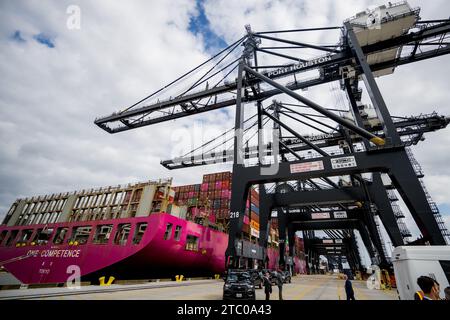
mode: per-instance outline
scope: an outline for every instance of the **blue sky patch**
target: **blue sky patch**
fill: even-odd
[[[438,206],[439,210],[442,215],[450,215],[450,205],[446,203],[444,203],[439,205]]]
[[[45,45],[50,48],[54,48],[55,46],[55,45],[53,41],[49,36],[42,33],[35,35],[32,37],[39,43]]]
[[[204,0],[196,0],[196,6],[198,11],[198,15],[191,17],[188,30],[195,35],[199,34],[203,36],[205,48],[208,51],[217,51],[227,47],[227,43],[220,37],[214,33],[211,29],[210,24],[205,14],[204,4]]]
[[[20,31],[18,30],[17,30],[12,34],[11,38],[12,40],[19,43],[23,43],[27,41],[22,37],[22,36]]]

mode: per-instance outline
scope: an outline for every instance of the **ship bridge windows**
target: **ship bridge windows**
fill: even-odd
[[[186,246],[186,250],[193,251],[198,251],[198,247],[199,239],[197,236],[191,235],[187,235]]]
[[[18,234],[19,230],[12,230],[9,235],[9,236],[6,241],[5,246],[11,246],[16,238]]]
[[[129,234],[130,233],[131,225],[130,223],[125,223],[127,224],[119,224],[114,238],[114,244],[119,245],[126,245]]]
[[[1,245],[3,241],[6,237],[8,233],[8,230],[3,230],[0,234],[0,245]]]
[[[173,227],[172,223],[167,223],[166,228],[166,230],[164,236],[164,240],[169,240],[172,234],[172,227]]]
[[[82,245],[86,244],[89,238],[92,228],[91,226],[79,226],[73,228],[72,235],[70,239],[69,240],[69,244],[80,245]]]
[[[51,238],[52,235],[54,230],[53,228],[39,228],[35,234],[31,242],[31,244],[42,245],[46,245]]]
[[[18,244],[22,245],[26,245],[31,238],[33,234],[34,230],[32,229],[21,230],[21,234],[17,243]]]
[[[133,240],[133,244],[137,245],[138,244],[140,243],[144,235],[147,228],[147,223],[138,223],[136,227],[134,236]]]
[[[95,244],[108,244],[113,227],[113,225],[111,224],[109,225],[98,225],[96,229],[96,231],[93,242]]]
[[[53,241],[54,244],[58,245],[63,243],[65,239],[66,235],[68,232],[68,228],[66,227],[59,227],[57,230],[56,234]]]
[[[174,239],[175,241],[179,241],[181,236],[182,227],[179,225],[177,225],[175,230]]]

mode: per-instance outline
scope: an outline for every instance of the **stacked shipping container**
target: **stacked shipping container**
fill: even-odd
[[[219,224],[226,225],[230,216],[231,188],[231,172],[219,172],[217,173],[207,174],[203,175],[202,183],[176,187],[173,188],[175,192],[174,200],[176,205],[182,207],[181,211],[187,211],[191,219],[198,217],[207,217],[212,224]],[[259,194],[254,188],[250,188],[244,218],[244,223],[242,231],[247,238],[254,239],[259,238]],[[296,272],[304,273],[304,256],[303,239],[295,237],[295,245],[297,254],[296,259]],[[273,246],[278,246],[278,219],[272,218],[269,227],[269,244]]]
[[[228,219],[229,215],[230,202],[231,196],[231,172],[221,172],[219,173],[207,174],[203,176],[200,192],[200,198],[207,202],[209,205],[209,211],[210,215],[214,216],[218,219]]]
[[[187,206],[192,218],[199,216],[208,216],[211,223],[225,222],[229,219],[232,181],[231,182],[232,172],[218,172],[220,173],[204,174],[201,184],[197,184],[174,187],[175,193],[175,203],[179,206]],[[243,233],[249,237],[259,237],[259,194],[253,187],[249,192],[244,219]],[[277,232],[271,224],[271,234]]]

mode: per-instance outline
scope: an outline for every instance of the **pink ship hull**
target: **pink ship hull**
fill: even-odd
[[[101,276],[114,276],[118,279],[172,277],[178,274],[189,276],[220,274],[224,272],[225,262],[225,253],[228,243],[228,234],[163,213],[154,213],[147,217],[108,220],[13,227],[0,227],[0,232],[4,230],[19,230],[28,229],[68,227],[85,226],[92,226],[92,232],[86,244],[80,245],[69,245],[66,238],[63,244],[57,245],[52,244],[51,238],[47,245],[29,245],[16,247],[15,242],[10,246],[4,246],[5,240],[0,248],[0,263],[4,263],[4,268],[10,272],[22,282],[27,284],[44,283],[65,283],[72,274],[74,269],[79,268],[82,278],[96,280]],[[130,223],[131,227],[126,245],[113,244],[113,236],[107,244],[93,244],[92,241],[97,225],[113,225],[112,235],[114,234],[119,224]],[[132,240],[137,223],[147,222],[147,228],[139,244],[132,244]],[[188,234],[198,237],[198,250],[186,250],[186,239]],[[269,268],[275,268],[278,254],[276,249],[268,249]],[[168,240],[164,239],[167,223],[173,224],[172,233]],[[181,234],[178,241],[174,238],[175,226],[181,226]],[[13,258],[30,255],[22,260],[7,262]]]

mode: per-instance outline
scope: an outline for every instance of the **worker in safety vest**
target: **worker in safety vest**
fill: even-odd
[[[424,291],[418,290],[420,291],[416,291],[414,294],[414,300],[423,300],[424,295],[423,292]]]
[[[414,296],[415,300],[440,300],[439,292],[440,292],[439,284],[437,281],[430,277],[426,276],[421,276],[417,279],[417,283],[421,290],[421,291],[416,292]],[[418,299],[416,299],[416,298],[416,293],[418,297]]]

